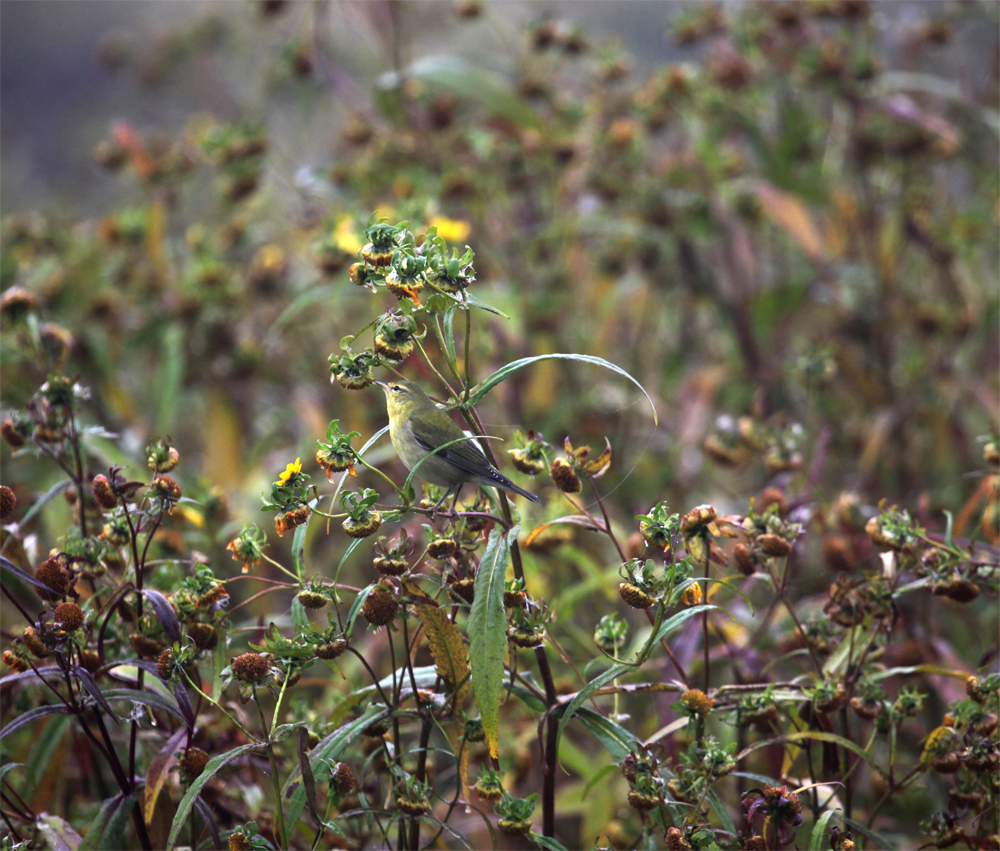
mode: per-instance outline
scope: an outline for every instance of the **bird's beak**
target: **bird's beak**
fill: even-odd
[[[379,386],[385,391],[389,390],[389,386],[387,382],[377,380],[373,382]]]

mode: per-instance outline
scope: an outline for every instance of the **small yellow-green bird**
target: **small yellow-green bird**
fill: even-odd
[[[423,459],[415,474],[429,483],[449,488],[435,508],[455,489],[454,509],[462,485],[469,482],[494,487],[523,496],[536,503],[540,503],[538,497],[516,485],[497,470],[473,442],[452,420],[446,413],[437,407],[418,384],[408,381],[376,382],[386,394],[391,441],[398,455],[408,469],[413,469]],[[430,453],[443,446],[435,455]]]

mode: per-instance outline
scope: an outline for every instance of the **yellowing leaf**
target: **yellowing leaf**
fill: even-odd
[[[435,605],[415,605],[417,616],[424,626],[429,646],[439,675],[452,689],[456,689],[455,708],[461,708],[464,704],[469,686],[469,667],[467,650],[457,627],[450,621],[446,610]]]
[[[800,198],[780,190],[763,181],[754,181],[752,187],[765,212],[776,224],[787,232],[812,259],[820,259],[827,253],[822,237],[807,208]]]

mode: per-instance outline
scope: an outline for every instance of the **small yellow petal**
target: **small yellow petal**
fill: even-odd
[[[466,221],[450,219],[442,216],[437,216],[430,220],[429,226],[436,227],[438,235],[448,242],[462,242],[468,237],[471,231],[471,227]]]

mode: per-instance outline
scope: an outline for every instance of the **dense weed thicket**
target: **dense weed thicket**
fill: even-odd
[[[1000,848],[998,382],[996,41],[979,63],[983,27],[996,29],[995,6],[941,4],[899,30],[896,5],[838,0],[668,7],[647,10],[690,61],[645,66],[566,20],[538,17],[511,38],[503,74],[475,46],[491,32],[514,32],[499,3],[265,3],[192,8],[191,22],[168,35],[109,38],[100,59],[156,99],[208,75],[233,87],[233,115],[193,114],[183,126],[140,128],[119,117],[92,154],[121,192],[113,210],[96,220],[65,212],[7,215],[0,229],[3,435],[0,827],[4,848],[639,848],[706,849]],[[401,465],[387,439],[385,400],[375,380],[417,380],[498,466],[542,503],[466,486],[455,506]],[[291,168],[281,140],[316,130],[308,115],[333,110],[325,163]],[[357,50],[376,56],[379,75],[369,90]],[[441,52],[416,58],[431,32]]]

